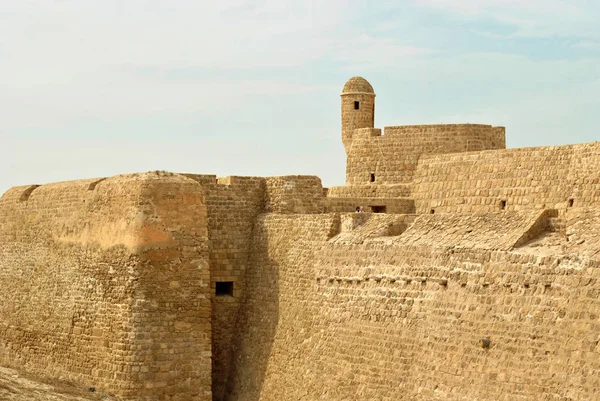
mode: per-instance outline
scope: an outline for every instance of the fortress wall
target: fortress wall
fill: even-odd
[[[313,176],[282,176],[278,177],[266,177],[266,213],[273,213],[284,214],[295,213],[323,213],[323,190],[320,178]]]
[[[113,392],[129,399],[165,399],[176,394],[180,400],[210,400],[210,314],[208,256],[206,241],[206,211],[200,185],[183,177],[149,173],[115,177],[104,180],[87,180],[11,189],[0,200],[0,278],[6,285],[0,287],[0,299],[11,301],[0,303],[0,364],[28,371],[42,377],[72,381],[83,387],[93,386],[102,391]]]
[[[372,183],[367,185],[339,186],[329,188],[325,196],[335,198],[354,198],[358,197],[367,198],[410,198],[412,188],[411,184],[393,184],[389,185]]]
[[[258,220],[247,279],[247,288],[238,346],[235,356],[236,372],[230,386],[231,400],[266,401],[287,399],[468,400],[594,399],[600,388],[600,370],[598,340],[600,308],[600,264],[597,260],[572,256],[541,256],[511,251],[439,248],[427,246],[405,246],[372,240],[361,244],[345,244],[327,240],[335,230],[335,217],[267,215]]]
[[[279,330],[282,324],[297,335],[303,338],[310,333],[307,329],[312,309],[303,309],[313,290],[314,282],[309,273],[314,269],[309,261],[326,240],[340,231],[340,217],[335,214],[292,215],[268,214],[259,217],[254,227],[252,247],[246,278],[245,294],[238,324],[235,349],[233,356],[234,368],[228,384],[228,401],[235,400],[254,401],[259,399],[266,383],[266,375],[272,375],[271,369],[281,369],[279,373],[284,374],[288,367],[282,364],[272,365],[273,352],[282,352],[297,362],[306,358],[298,347],[298,341],[285,342],[289,337],[280,337],[283,332]],[[289,387],[286,383],[280,390],[279,400],[294,399],[298,398],[295,393],[285,393]],[[284,348],[274,349],[275,341]],[[305,372],[309,377],[316,372]],[[306,265],[300,261],[308,261]]]
[[[222,399],[226,381],[229,374],[232,345],[234,341],[235,325],[238,318],[239,307],[244,288],[244,277],[247,265],[253,225],[256,217],[264,211],[265,179],[260,177],[220,177],[217,184],[216,176],[193,175],[188,177],[202,182],[207,194],[208,222],[210,253],[212,312],[213,364],[212,377],[214,401]],[[233,282],[233,296],[215,296],[217,282]]]
[[[366,128],[355,130],[351,147],[348,153],[346,171],[346,185],[369,185],[370,173],[375,175],[375,184],[380,183],[392,184],[403,183],[408,183],[412,181],[419,157],[426,154],[442,154],[505,148],[504,128],[486,125],[466,124],[460,125],[448,124],[446,125],[429,125],[390,127],[385,127],[384,136],[379,129]]]
[[[505,210],[557,208],[566,209],[573,198],[573,207],[584,207],[598,204],[600,200],[600,143],[592,143],[579,145],[512,149],[476,153],[426,156],[421,158],[414,180],[413,191],[418,213],[427,213],[432,209],[436,212],[486,212],[500,210],[502,201],[506,202]]]
[[[222,177],[217,179],[215,175],[204,175],[186,174],[186,176],[201,183],[207,193],[208,224],[210,252],[211,283],[213,304],[212,323],[213,345],[213,385],[214,399],[219,400],[223,397],[227,380],[231,373],[232,346],[241,298],[244,292],[244,282],[253,226],[256,217],[267,210],[271,213],[323,213],[323,191],[319,177],[310,176],[256,177]],[[233,282],[233,296],[215,296],[217,282]]]
[[[414,200],[404,198],[338,198],[328,197],[324,199],[324,208],[326,213],[337,212],[355,212],[357,206],[360,206],[363,212],[370,212],[374,211],[378,213],[400,213],[407,214],[414,213],[415,209]],[[373,209],[374,206],[378,209]]]

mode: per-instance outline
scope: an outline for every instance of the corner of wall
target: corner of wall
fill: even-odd
[[[203,188],[195,180],[169,173],[153,172],[108,178],[98,185],[99,179],[12,188],[2,199],[0,214],[0,238],[4,254],[0,261],[0,279],[15,283],[0,290],[0,298],[12,297],[20,312],[0,306],[0,360],[13,366],[55,380],[58,376],[85,385],[92,385],[123,396],[152,396],[160,394],[207,401],[211,399],[211,315],[207,222]],[[18,202],[24,193],[31,195],[27,202]],[[176,369],[179,373],[177,377],[170,376]],[[35,294],[25,289],[36,288]],[[159,343],[167,348],[156,348]]]

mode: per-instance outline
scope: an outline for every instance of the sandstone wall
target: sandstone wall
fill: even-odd
[[[414,200],[405,198],[351,198],[349,197],[339,198],[328,197],[324,199],[324,209],[326,213],[335,212],[354,212],[357,206],[360,206],[363,212],[390,213],[402,213],[407,214],[414,213],[415,209]]]
[[[246,271],[254,221],[265,210],[265,179],[258,177],[223,177],[218,179],[213,175],[198,175],[188,174],[187,176],[201,183],[206,193],[208,216],[208,229],[210,253],[212,312],[212,336],[213,368],[212,372],[213,400],[222,400],[227,379],[230,373],[230,360],[240,302],[244,288],[244,277]],[[233,296],[224,295],[216,296],[216,282],[233,282]]]
[[[534,212],[495,213],[487,224],[481,217],[464,215],[455,222],[442,215],[417,217],[413,226],[390,238],[389,227],[406,222],[396,215],[373,215],[372,234],[386,227],[377,238],[363,232],[361,242],[346,235],[369,222],[369,215],[354,215],[338,220],[336,214],[307,216],[266,215],[258,219],[247,278],[247,286],[235,358],[235,374],[228,387],[231,401],[302,399],[357,400],[533,400],[594,399],[600,390],[599,336],[600,326],[600,262],[595,257],[580,257],[576,243],[560,236],[563,246],[556,254],[536,254],[535,244],[508,249],[505,241],[468,243],[468,238],[483,239],[497,233],[500,238],[518,238],[532,227],[537,218]],[[576,215],[568,211],[566,231],[572,230],[589,212]],[[436,228],[430,239],[439,238],[440,246],[418,238]],[[459,234],[451,228],[456,224],[457,231],[471,226],[472,232]],[[458,248],[452,245],[457,235],[464,245]],[[597,255],[600,248],[594,248],[588,255]]]
[[[337,198],[353,198],[357,197],[386,198],[407,198],[411,197],[412,188],[411,184],[377,184],[374,183],[366,185],[338,186],[329,188],[325,196]]]
[[[227,382],[231,375],[232,345],[235,339],[240,303],[244,293],[245,277],[252,240],[252,230],[257,216],[266,212],[279,214],[322,213],[324,208],[324,192],[319,178],[311,176],[247,177],[226,177],[218,178],[213,175],[184,174],[202,185],[206,193],[207,204],[212,298],[212,337],[213,365],[212,376],[214,401],[223,399]],[[216,285],[220,282],[233,282],[233,296],[216,296]]]
[[[427,154],[442,154],[505,148],[504,127],[494,127],[487,125],[466,124],[460,125],[448,124],[446,125],[425,125],[413,126],[385,127],[383,136],[380,129],[365,128],[354,131],[351,148],[348,152],[346,171],[346,185],[366,185],[374,178],[374,184],[382,183],[389,184],[406,183],[411,182],[420,156]]]
[[[298,341],[285,342],[289,337],[279,330],[283,326],[301,336],[308,335],[306,329],[311,319],[312,309],[303,309],[311,295],[314,283],[310,273],[313,269],[311,258],[327,239],[338,233],[340,229],[340,218],[334,214],[295,215],[271,214],[260,216],[255,224],[250,261],[246,274],[246,284],[244,302],[240,316],[233,360],[234,368],[227,387],[228,400],[240,400],[249,401],[258,400],[268,379],[274,369],[285,375],[288,367],[280,361],[273,364],[275,353],[280,353],[285,359],[298,361],[306,359],[309,355],[302,355],[303,348],[298,348]],[[280,400],[300,398],[293,392],[285,393],[289,385],[285,384],[280,391]],[[283,348],[275,349],[274,343]],[[310,375],[315,372],[305,372]]]
[[[185,177],[164,174],[149,173],[115,177],[103,180],[88,180],[10,189],[0,200],[0,278],[4,284],[0,289],[0,364],[19,368],[42,377],[72,381],[86,387],[90,386],[134,400],[210,400],[211,354],[210,306],[206,209],[202,187]]]
[[[313,176],[281,176],[279,177],[268,177],[265,179],[266,183],[266,204],[265,211],[268,213],[322,213],[324,209],[323,202],[323,190],[320,178]]]
[[[488,212],[502,209],[509,210],[580,207],[587,207],[600,204],[600,143],[554,147],[523,148],[462,154],[424,156],[420,159],[413,186],[413,193],[418,213],[441,212]]]

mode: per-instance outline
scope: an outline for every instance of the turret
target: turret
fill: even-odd
[[[342,127],[342,139],[347,155],[351,147],[353,131],[359,128],[374,128],[374,120],[375,94],[373,89],[369,82],[361,77],[356,76],[349,79],[344,86],[341,95]]]

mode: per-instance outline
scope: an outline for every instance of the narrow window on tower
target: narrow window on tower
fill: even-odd
[[[372,173],[371,172],[369,181],[371,182],[375,182],[375,175],[376,174]]]
[[[359,110],[360,104],[360,102],[358,101],[354,101],[354,108],[355,110]]]

